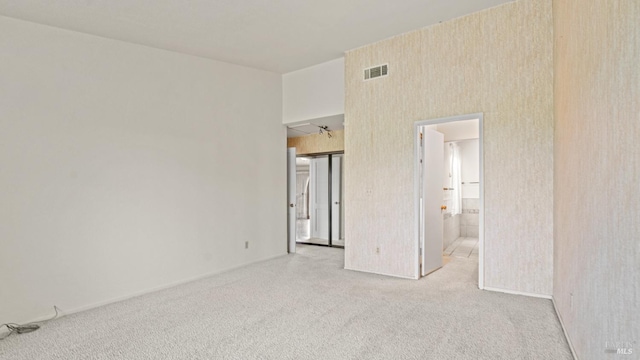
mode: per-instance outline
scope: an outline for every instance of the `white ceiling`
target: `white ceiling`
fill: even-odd
[[[286,73],[341,57],[344,52],[379,40],[514,0],[399,0],[394,2],[383,0],[146,0],[0,0],[0,15],[16,18],[110,38],[233,63],[280,73]]]
[[[479,119],[473,120],[467,120],[450,122],[438,124],[436,127],[438,132],[444,133],[444,141],[455,141],[473,139],[479,139]]]

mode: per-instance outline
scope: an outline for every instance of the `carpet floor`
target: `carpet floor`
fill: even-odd
[[[477,290],[477,259],[452,257],[443,268],[420,280],[407,280],[343,270],[343,249],[300,245],[297,253],[254,264],[197,281],[53,320],[32,333],[11,336],[0,342],[0,359],[96,359],[409,359],[573,359],[550,300]]]

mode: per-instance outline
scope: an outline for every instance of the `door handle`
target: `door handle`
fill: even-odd
[[[441,207],[441,211],[444,210],[448,209],[447,208],[447,206],[446,205],[442,205]]]
[[[289,206],[292,208],[295,206],[292,202]]]
[[[337,201],[336,200],[335,204],[338,205],[341,203]]]

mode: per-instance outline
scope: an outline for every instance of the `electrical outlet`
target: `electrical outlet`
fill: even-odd
[[[376,247],[376,254],[380,254],[380,247]]]
[[[245,241],[245,249],[248,249],[249,245],[249,242],[247,241]]]

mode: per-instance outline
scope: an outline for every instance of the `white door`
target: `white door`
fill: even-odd
[[[296,148],[287,148],[287,188],[288,198],[287,202],[288,216],[288,253],[295,253],[296,247],[296,206],[295,208],[296,200]]]
[[[328,157],[319,157],[311,159],[310,170],[310,184],[311,234],[312,238],[328,240],[329,230],[329,186]]]
[[[444,135],[437,131],[430,129],[422,128],[422,210],[422,261],[421,274],[424,276],[442,267],[443,239],[443,220],[441,208],[443,201],[443,186],[442,182],[444,167]]]
[[[342,173],[342,155],[333,155],[331,165],[331,175],[332,179],[331,192],[331,210],[332,208],[331,217],[331,236],[333,244],[336,244],[336,241],[342,240],[341,233],[342,216],[341,212],[342,206],[342,189],[341,185]]]

